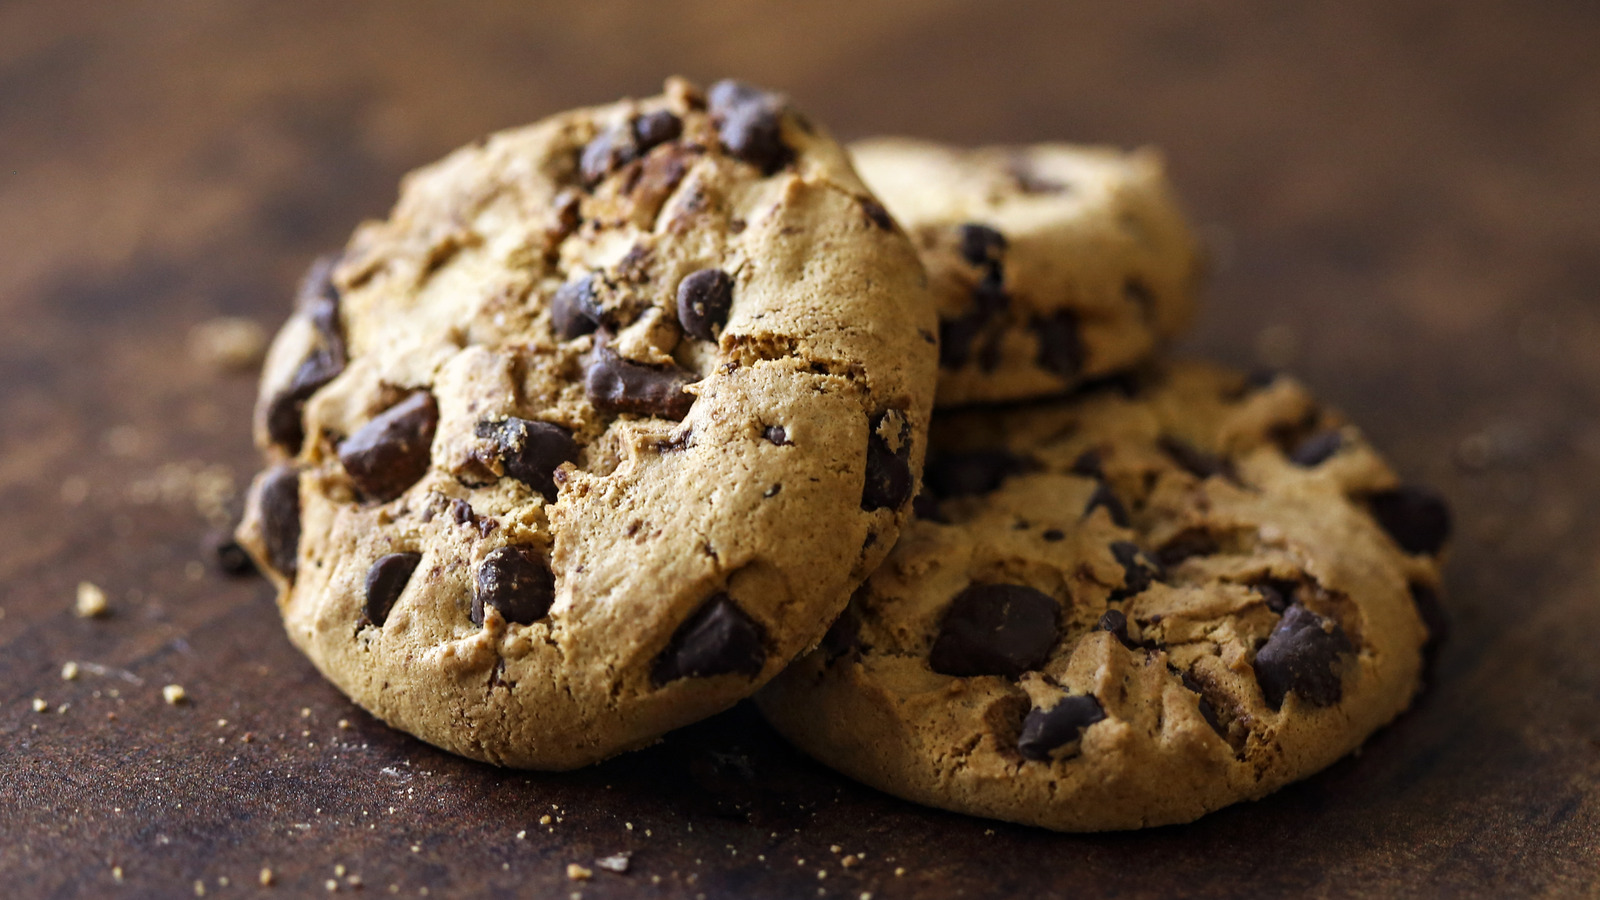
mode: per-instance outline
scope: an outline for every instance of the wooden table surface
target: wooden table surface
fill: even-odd
[[[1185,4],[976,2],[584,3],[541,12],[519,3],[5,0],[0,6],[0,877],[6,897],[164,897],[253,893],[266,866],[277,897],[351,890],[407,896],[936,897],[1600,895],[1600,164],[1600,6],[1583,0]],[[232,513],[255,460],[247,429],[254,379],[194,362],[189,328],[223,314],[277,327],[307,261],[389,206],[401,173],[485,132],[575,105],[649,93],[674,71],[707,80],[731,73],[783,89],[843,137],[902,131],[962,142],[1063,139],[1161,146],[1217,261],[1205,313],[1186,350],[1232,362],[1284,364],[1361,423],[1404,473],[1442,488],[1455,503],[1459,529],[1447,577],[1454,628],[1429,695],[1354,757],[1278,795],[1180,827],[1105,836],[1066,836],[921,809],[856,785],[797,755],[744,706],[599,767],[560,776],[507,772],[448,756],[384,727],[341,698],[282,637],[265,581],[220,576],[202,548],[208,528]],[[566,864],[632,851],[631,871],[568,882]],[[74,588],[85,579],[106,589],[110,617],[76,618]],[[187,705],[163,703],[165,684],[184,686]]]

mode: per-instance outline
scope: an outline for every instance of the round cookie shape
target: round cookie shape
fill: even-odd
[[[1148,148],[1129,153],[1107,148],[1046,144],[961,149],[912,139],[878,138],[852,144],[849,149],[862,176],[911,235],[927,267],[940,318],[940,377],[936,400],[940,407],[1047,397],[1143,363],[1189,323],[1202,270],[1198,245],[1177,205],[1158,154]]]
[[[1207,365],[1180,363],[1061,401],[1006,410],[945,413],[935,419],[918,513],[881,569],[868,579],[818,649],[795,663],[757,695],[763,714],[793,743],[819,760],[874,787],[923,804],[1065,831],[1115,830],[1187,822],[1230,803],[1262,796],[1333,763],[1406,708],[1420,685],[1425,646],[1439,628],[1439,555],[1449,516],[1436,494],[1402,484],[1354,428],[1323,409],[1292,379],[1255,380]],[[1403,525],[1389,507],[1414,507]]]
[[[600,760],[734,704],[819,640],[856,585],[882,561],[911,511],[935,384],[936,326],[918,254],[858,178],[842,148],[779,96],[731,81],[702,91],[674,78],[661,96],[575,111],[493,135],[407,176],[390,218],[361,225],[341,254],[314,265],[264,367],[255,435],[270,464],[255,482],[238,538],[274,581],[290,639],[353,700],[392,725],[462,755],[518,768],[567,769]]]

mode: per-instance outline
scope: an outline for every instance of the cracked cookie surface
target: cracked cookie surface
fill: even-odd
[[[818,649],[795,663],[757,696],[764,714],[786,737],[817,759],[875,787],[918,802],[973,814],[1071,831],[1124,829],[1185,822],[1233,802],[1258,797],[1335,762],[1408,706],[1420,683],[1426,642],[1441,629],[1438,558],[1449,532],[1449,511],[1431,491],[1402,484],[1358,432],[1287,377],[1253,379],[1211,366],[1180,362],[1062,401],[1004,410],[943,413],[934,420],[918,513],[885,563],[862,587]]]
[[[288,636],[348,696],[389,723],[456,753],[506,765],[560,770],[600,760],[733,704],[811,646],[894,543],[920,469],[934,379],[936,328],[917,254],[854,173],[843,149],[778,96],[731,81],[700,90],[673,79],[662,96],[574,111],[493,135],[407,176],[390,218],[361,226],[341,254],[314,267],[265,364],[255,432],[270,465],[255,481],[238,538],[275,582]]]
[[[962,149],[902,138],[879,138],[850,145],[859,172],[912,236],[927,266],[941,321],[939,406],[1035,398],[1063,393],[1082,383],[1122,371],[1146,361],[1190,321],[1201,267],[1197,244],[1176,203],[1159,155],[1149,149],[1130,152],[1061,143]]]

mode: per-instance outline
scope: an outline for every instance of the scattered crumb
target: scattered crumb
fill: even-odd
[[[333,879],[329,879],[325,881],[325,889],[329,892],[337,892],[339,888],[339,885],[337,881]]]
[[[350,722],[346,719],[340,719],[337,723],[337,727],[342,730],[348,730],[351,726]]]
[[[625,828],[629,831],[633,831],[635,826],[630,822],[625,822]]]
[[[125,877],[122,868],[119,866],[113,866],[111,870],[112,877],[117,883],[121,883]]]
[[[264,867],[259,871],[258,881],[261,886],[268,887],[273,885],[275,879],[273,871],[269,867]]]
[[[109,613],[109,603],[103,590],[91,582],[84,581],[79,583],[77,589],[75,611],[76,615],[81,618],[96,618],[103,617]]]
[[[599,868],[618,873],[623,873],[629,870],[631,853],[625,852],[620,852],[603,858],[596,859],[595,864]]]
[[[546,814],[542,815],[538,821],[540,825],[547,826],[551,824],[552,819],[550,815]]]
[[[839,854],[843,848],[839,845],[835,844],[830,846],[830,852],[834,854]]]
[[[197,880],[194,883],[194,894],[198,897],[202,897],[206,895],[206,889],[203,881]]]
[[[527,834],[526,830],[520,830],[515,837],[519,840],[525,840]]]
[[[346,883],[350,885],[353,888],[358,890],[363,887],[363,882],[360,876],[356,874],[350,874],[346,879]]]
[[[902,867],[898,867],[894,870],[894,874],[896,877],[900,877],[904,875],[906,871],[906,869]]]
[[[267,335],[262,326],[253,320],[236,317],[217,317],[193,326],[190,331],[188,345],[191,357],[197,362],[221,371],[247,371],[258,365],[263,357],[267,343]]]
[[[162,687],[162,696],[169,705],[176,706],[187,703],[189,699],[185,689],[180,685],[174,684],[170,684]]]
[[[859,900],[872,900],[873,895],[869,892],[862,892],[860,895]]]
[[[34,698],[32,702],[32,709],[37,713],[46,713],[49,709],[49,704],[41,698]]]
[[[80,672],[80,668],[77,662],[69,661],[63,665],[60,675],[63,680],[72,681],[78,679]]]
[[[569,880],[578,881],[589,880],[592,876],[592,870],[576,863],[569,863],[566,869],[566,873]]]
[[[334,873],[335,877],[344,877],[347,871],[345,864],[336,864],[334,867]],[[320,813],[320,808],[317,812]]]
[[[817,878],[820,880],[827,878],[827,870],[823,869],[819,869],[817,872]]]
[[[307,707],[303,707],[300,711],[300,716],[303,718],[309,718],[311,715],[311,709]]]
[[[846,868],[852,867],[858,864],[859,860],[857,856],[853,854],[842,857],[841,865]]]

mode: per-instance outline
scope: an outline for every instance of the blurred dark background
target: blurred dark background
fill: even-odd
[[[263,865],[286,894],[364,879],[367,891],[613,896],[1015,896],[1572,894],[1594,891],[1600,870],[1600,511],[1600,6],[1590,2],[1026,3],[498,3],[5,0],[0,12],[0,877],[26,897],[101,893],[152,896],[254,886]],[[392,202],[400,175],[481,134],[576,105],[652,93],[674,72],[705,81],[732,74],[780,89],[843,138],[901,132],[965,143],[1054,139],[1161,147],[1216,268],[1188,353],[1288,368],[1363,425],[1408,476],[1438,485],[1456,502],[1458,534],[1448,576],[1454,627],[1427,697],[1359,756],[1279,795],[1181,827],[1125,836],[1067,837],[917,809],[839,779],[784,748],[748,710],[737,710],[640,753],[572,776],[513,775],[451,758],[390,732],[343,701],[282,639],[264,582],[227,580],[213,570],[202,537],[231,514],[254,462],[247,429],[253,377],[196,361],[191,327],[223,315],[277,327],[302,268]],[[632,873],[569,884],[563,866],[622,849],[637,851]],[[79,620],[71,606],[79,580],[105,588],[112,616]],[[188,706],[162,703],[165,683],[185,684]],[[867,858],[842,870],[830,846]],[[59,677],[65,661],[84,663],[76,681]]]

